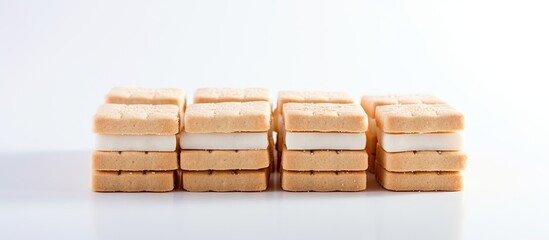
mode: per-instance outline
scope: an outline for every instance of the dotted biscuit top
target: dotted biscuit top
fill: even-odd
[[[207,103],[230,102],[242,102],[261,101],[266,101],[271,103],[270,90],[265,88],[200,88],[195,91],[194,96],[194,103]]]
[[[387,105],[376,108],[376,122],[378,129],[388,133],[422,133],[445,132],[452,132],[459,131],[464,129],[464,115],[449,105],[443,104],[436,104],[432,105],[424,104],[411,104],[409,105]]]
[[[361,100],[361,104],[370,118],[375,118],[375,110],[377,106],[392,105],[418,104],[444,104],[445,102],[439,99],[434,96],[425,94],[400,94],[398,95],[395,94],[391,95],[367,95],[363,96]]]
[[[277,109],[282,109],[282,105],[292,102],[295,103],[354,103],[354,99],[349,93],[345,92],[340,92],[318,91],[280,91],[278,97]]]
[[[110,91],[106,96],[106,103],[131,104],[171,104],[181,106],[185,106],[185,93],[182,89],[174,88],[144,88],[122,87],[113,87]]]
[[[93,131],[98,134],[136,135],[176,135],[179,131],[179,107],[174,105],[145,105],[137,104],[133,105],[115,104],[103,104],[98,109],[94,117]]]
[[[343,104],[321,103],[316,104],[306,103],[286,103],[284,106],[284,111],[283,113],[285,130],[291,132],[366,132],[368,125],[367,117],[363,109],[358,104]]]
[[[270,129],[271,113],[271,108],[269,103],[264,101],[256,102],[235,102],[213,103],[207,103],[193,104],[188,107],[184,117],[185,125],[185,132],[198,133],[220,133],[243,132],[265,132]]]

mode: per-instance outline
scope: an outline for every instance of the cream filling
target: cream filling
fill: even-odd
[[[463,146],[463,137],[461,132],[449,133],[428,133],[406,134],[392,134],[379,131],[377,136],[379,144],[387,152],[421,151],[455,151],[462,150]]]
[[[181,134],[180,145],[182,149],[191,149],[226,150],[244,150],[267,149],[269,144],[267,132],[253,133],[194,133],[182,132]]]
[[[98,134],[95,138],[95,150],[102,151],[175,151],[177,144],[176,135],[110,135]]]
[[[366,145],[366,137],[365,133],[329,133],[307,132],[285,132],[285,143],[288,150],[364,150]]]

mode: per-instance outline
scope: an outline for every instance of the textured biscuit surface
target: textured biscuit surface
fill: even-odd
[[[310,171],[306,172],[302,171],[291,171],[281,170],[281,186],[284,191],[307,192],[314,191],[318,192],[341,191],[351,192],[354,191],[364,191],[366,188],[367,176],[365,171],[317,171]]]
[[[283,118],[284,116],[284,127],[286,131],[295,132],[366,132],[368,124],[367,117],[363,109],[358,104],[341,104],[321,103],[317,104],[301,103],[288,103],[284,105]]]
[[[187,191],[196,192],[204,192],[209,191],[220,192],[239,191],[243,192],[254,191],[265,191],[268,187],[270,170],[267,168],[264,169],[256,170],[240,170],[218,171],[214,170],[208,171],[183,171],[182,180],[183,189]]]
[[[176,88],[147,88],[125,87],[113,87],[106,96],[106,103],[127,104],[153,104],[151,105],[169,104],[181,106],[185,106],[185,94],[184,90]]]
[[[377,155],[376,155],[378,164],[389,171],[396,172],[427,171],[460,171],[465,169],[467,156],[463,151],[422,151],[390,153],[386,152],[378,144]]]
[[[282,154],[281,165],[282,169],[294,171],[362,171],[368,169],[368,155],[366,151],[353,151],[349,150],[347,151],[325,150],[287,150],[285,146]]]
[[[461,172],[455,171],[457,172],[392,172],[388,171],[379,165],[377,165],[375,169],[376,173],[376,178],[380,185],[386,189],[394,191],[458,191],[462,190],[462,177]]]
[[[93,191],[102,192],[163,192],[172,191],[174,188],[175,171],[137,171],[133,172],[117,171],[100,171],[92,170],[92,181],[91,186]]]
[[[464,115],[449,105],[441,104],[430,105],[422,104],[411,104],[409,105],[387,105],[376,108],[376,121],[378,130],[381,130],[387,133],[419,133],[442,132],[453,132],[463,130],[464,126]]]
[[[297,103],[354,103],[354,99],[350,94],[346,92],[326,91],[280,91],[278,95],[277,109],[282,110],[283,108],[283,104],[292,102]]]
[[[94,117],[93,131],[98,134],[136,135],[176,135],[179,131],[179,108],[174,105],[144,105],[138,104],[134,105],[114,104],[103,104],[98,109]]]
[[[271,102],[270,92],[269,89],[263,88],[200,88],[195,91],[194,96],[194,103],[207,103],[230,102],[241,102],[262,101]]]
[[[375,118],[375,111],[378,106],[389,105],[394,105],[417,104],[444,104],[445,102],[432,95],[424,94],[390,94],[388,95],[366,95],[361,98],[361,104],[370,118]]]
[[[271,160],[271,155],[270,150],[183,150],[180,154],[181,158],[180,165],[183,170],[203,171],[204,170],[255,170],[269,167]]]
[[[176,152],[150,152],[128,151],[113,152],[99,151],[93,151],[91,159],[92,163],[92,169],[106,171],[120,171],[118,170],[129,171],[154,170],[157,171],[176,170],[178,167],[178,157]]]
[[[260,102],[234,102],[193,104],[188,107],[184,117],[185,125],[185,131],[193,133],[212,133],[216,132],[220,133],[243,132],[264,132],[270,130],[271,114],[271,109],[268,102],[262,101]]]

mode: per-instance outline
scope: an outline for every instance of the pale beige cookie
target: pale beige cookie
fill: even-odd
[[[257,170],[238,170],[218,171],[214,170],[206,171],[183,171],[182,180],[183,189],[192,192],[205,192],[209,191],[220,192],[239,192],[262,191],[266,190],[268,188],[270,172],[268,168]]]
[[[366,132],[368,125],[367,117],[363,109],[358,104],[341,104],[321,103],[317,104],[301,103],[286,103],[284,106],[284,110],[283,114],[285,131],[294,132]]]
[[[385,151],[378,144],[377,155],[377,163],[387,170],[394,172],[426,171],[460,171],[465,169],[467,159],[467,155],[461,151],[413,151],[393,153],[389,153]]]
[[[147,88],[125,87],[115,87],[110,90],[105,99],[106,103],[127,104],[150,104],[154,105],[169,104],[181,106],[185,106],[185,91],[181,89],[175,88]]]
[[[380,185],[386,189],[394,191],[460,191],[463,187],[461,172],[457,171],[453,172],[389,172],[378,164],[376,167],[376,178]]]
[[[408,105],[389,105],[378,107],[376,110],[377,128],[382,131],[388,133],[423,133],[446,132],[452,132],[459,131],[464,129],[464,116],[458,111],[452,107],[444,104],[439,105],[413,104]]]
[[[270,90],[265,88],[198,88],[194,94],[194,103],[208,103],[231,102],[242,102],[261,101],[265,101],[271,103]]]
[[[127,151],[113,152],[97,151],[93,151],[91,159],[92,165],[92,169],[106,171],[117,171],[121,170],[126,171],[133,171],[150,170],[159,171],[174,170],[178,169],[178,157],[177,152],[149,152]]]
[[[432,95],[424,94],[391,94],[387,95],[366,95],[361,98],[361,104],[370,118],[376,118],[375,111],[378,106],[391,105],[419,104],[444,104],[445,102]]]
[[[354,103],[354,99],[350,94],[346,92],[326,91],[280,91],[278,95],[277,106],[279,110],[283,110],[283,104],[288,103],[342,103]]]
[[[177,106],[173,105],[145,105],[103,104],[98,109],[94,117],[93,132],[99,134],[132,135],[176,135],[179,131],[179,110]]]
[[[281,170],[281,186],[284,191],[307,192],[315,191],[318,192],[343,191],[345,192],[362,191],[366,190],[367,178],[366,171],[307,171],[309,172],[301,171],[291,171]]]
[[[91,187],[93,191],[102,192],[163,192],[172,191],[174,188],[175,171],[137,171],[133,172],[117,171],[100,171],[92,170],[92,178]]]
[[[261,102],[241,102],[208,103],[194,104],[188,106],[184,119],[185,121],[185,132],[196,133],[222,133],[245,132],[266,132],[270,130],[271,114],[271,109],[268,102],[263,101]]]
[[[368,167],[368,155],[366,151],[359,151],[321,150],[287,150],[284,146],[281,162],[281,167],[283,170],[296,171],[365,171]]]
[[[271,154],[269,150],[183,150],[180,154],[180,160],[181,169],[186,170],[198,171],[209,170],[232,170],[236,169],[243,170],[255,170],[269,167],[271,160]]]

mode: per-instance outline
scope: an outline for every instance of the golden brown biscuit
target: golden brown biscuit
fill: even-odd
[[[178,169],[178,157],[177,152],[147,152],[125,151],[116,152],[92,151],[92,155],[91,159],[92,165],[92,169],[106,171],[137,171],[148,170],[161,171],[174,170]]]
[[[239,192],[262,191],[266,190],[268,188],[270,172],[268,168],[257,170],[237,170],[219,171],[215,170],[205,171],[183,171],[182,180],[183,189],[192,192],[204,192],[208,191],[221,192],[232,192],[234,191]]]
[[[283,110],[283,104],[288,103],[342,103],[354,103],[354,99],[350,94],[346,92],[326,91],[280,91],[278,95],[277,109]]]
[[[265,149],[266,150],[184,150],[180,152],[181,159],[180,163],[183,170],[201,171],[202,170],[232,170],[236,169],[243,170],[255,170],[269,167],[271,160],[271,154],[269,150]]]
[[[294,132],[365,132],[368,126],[367,117],[363,109],[358,104],[341,104],[321,103],[317,104],[301,103],[286,103],[284,106],[284,110],[283,114],[285,131]]]
[[[419,104],[444,104],[445,102],[439,99],[434,96],[426,94],[392,94],[388,95],[366,95],[361,98],[361,105],[365,110],[369,118],[376,118],[375,111],[378,106],[391,105]]]
[[[423,133],[446,132],[452,132],[459,131],[464,129],[464,117],[459,111],[448,105],[441,105],[411,104],[409,105],[389,105],[378,107],[376,109],[376,120],[378,131],[382,131],[388,133]]]
[[[360,151],[348,150],[344,151],[338,150],[288,150],[284,147],[283,154],[282,152],[281,166],[283,170],[296,171],[365,171],[368,167],[368,155],[366,151]]]
[[[134,135],[176,135],[179,131],[179,108],[174,105],[145,105],[103,104],[98,109],[94,117],[93,132],[99,134]]]
[[[105,97],[105,103],[126,104],[150,104],[155,105],[170,104],[180,106],[185,106],[185,99],[186,95],[184,90],[177,88],[148,88],[126,87],[113,87]]]
[[[347,192],[358,191],[364,191],[366,188],[367,176],[365,171],[307,171],[309,172],[301,171],[291,171],[281,170],[281,186],[284,191],[307,192],[315,191],[318,192],[343,191]]]
[[[457,171],[453,172],[389,172],[378,164],[376,167],[376,178],[381,186],[388,190],[397,191],[461,191],[463,186],[461,172]]]
[[[231,102],[242,102],[261,101],[265,101],[271,103],[270,90],[265,88],[200,88],[195,91],[194,96],[194,103],[208,103]]]
[[[163,192],[172,191],[174,188],[175,171],[138,171],[134,172],[118,171],[100,171],[92,170],[92,180],[91,187],[93,191],[100,192]]]
[[[393,172],[429,171],[460,171],[465,169],[467,156],[464,152],[460,151],[411,151],[405,152],[389,153],[384,150],[378,144],[377,149],[377,163],[387,170]]]
[[[192,133],[210,133],[255,132],[266,132],[270,130],[271,114],[270,103],[262,101],[263,102],[241,102],[208,103],[194,104],[188,106],[184,119],[185,123],[185,131]]]

